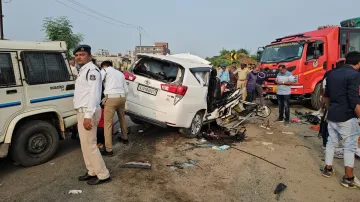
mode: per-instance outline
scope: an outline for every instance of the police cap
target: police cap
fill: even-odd
[[[81,45],[77,46],[73,51],[74,56],[77,52],[81,51],[88,52],[86,53],[91,54],[91,47],[88,45]]]

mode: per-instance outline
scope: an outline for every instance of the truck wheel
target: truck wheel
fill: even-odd
[[[270,99],[271,103],[277,105],[278,105],[278,100],[276,99]]]
[[[200,134],[203,124],[203,113],[199,112],[197,112],[193,119],[191,123],[190,128],[186,128],[182,130],[183,133],[185,137],[191,138],[195,138]]]
[[[57,131],[55,127],[51,124],[45,121],[40,121],[30,121],[17,129],[11,145],[11,151],[13,160],[24,166],[32,166],[41,164],[47,161],[52,158],[56,151],[58,147],[59,143],[59,136]]]
[[[321,108],[320,93],[321,83],[320,83],[318,84],[317,84],[314,91],[311,96],[311,104],[313,108],[313,109],[318,110]]]
[[[142,121],[133,117],[130,117],[130,120],[134,123],[140,125],[144,124],[145,122]]]

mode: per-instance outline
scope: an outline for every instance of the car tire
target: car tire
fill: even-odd
[[[198,137],[201,132],[201,131],[203,124],[203,116],[204,116],[202,112],[197,112],[194,117],[189,128],[184,128],[182,131],[185,137],[190,138],[194,138]]]
[[[318,84],[317,84],[315,88],[313,93],[311,95],[311,105],[314,110],[319,110],[321,107],[320,94],[321,83],[320,83]]]
[[[145,122],[142,121],[133,117],[130,117],[130,120],[134,123],[139,125],[143,125]]]
[[[40,121],[31,121],[21,126],[16,131],[13,138],[11,146],[11,152],[13,160],[21,165],[26,166],[33,166],[41,164],[46,162],[51,159],[54,155],[59,145],[59,136],[58,132],[55,127],[51,124],[45,121]]]
[[[276,99],[270,99],[270,102],[275,105],[278,105],[278,100]]]

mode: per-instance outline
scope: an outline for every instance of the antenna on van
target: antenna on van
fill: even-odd
[[[3,17],[2,6],[2,0],[0,0],[0,39],[3,40],[4,39],[3,26],[3,19],[4,15]]]

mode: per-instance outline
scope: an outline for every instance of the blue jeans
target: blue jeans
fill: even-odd
[[[344,139],[343,140],[344,154],[344,163],[345,167],[354,167],[355,153],[358,147],[358,137],[360,134],[360,129],[358,123],[358,119],[353,118],[345,122],[333,122],[329,121],[328,126],[328,131],[329,135],[326,147],[326,151],[325,160],[326,165],[332,165],[334,156],[335,148],[339,146],[340,138]]]
[[[279,108],[279,119],[284,119],[284,110],[285,112],[285,121],[289,121],[290,119],[290,106],[289,108],[290,95],[277,95],[277,97]]]

